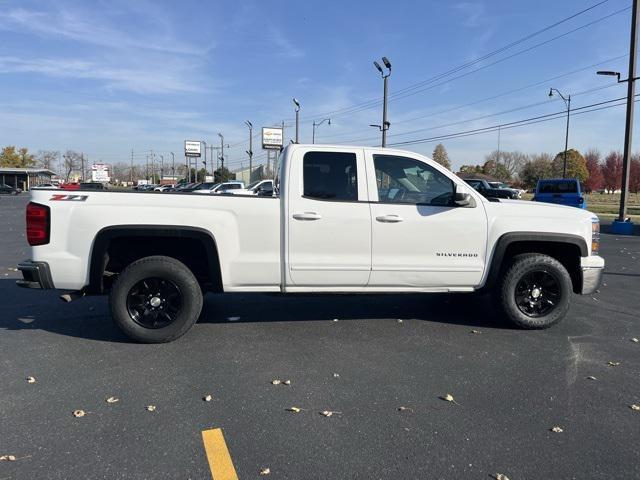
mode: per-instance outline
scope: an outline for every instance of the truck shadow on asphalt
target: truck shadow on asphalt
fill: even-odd
[[[198,323],[223,324],[243,323],[329,321],[336,319],[343,321],[360,320],[411,319],[481,328],[513,329],[496,311],[488,297],[471,294],[304,294],[287,295],[256,293],[237,294],[209,294],[205,296],[203,310]],[[0,330],[40,330],[60,335],[107,342],[130,343],[129,339],[120,332],[111,320],[106,297],[86,297],[67,304],[57,298],[60,292],[22,289],[16,286],[15,279],[0,279],[0,296],[3,306],[0,316]]]

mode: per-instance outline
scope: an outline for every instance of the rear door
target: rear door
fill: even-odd
[[[371,265],[371,220],[367,194],[367,185],[363,149],[315,149],[311,147],[301,147],[294,150],[289,164],[287,221],[288,225],[288,274],[294,286],[364,287],[368,281]]]
[[[471,207],[457,207],[453,202],[456,184],[470,192],[470,187],[423,160],[381,150],[367,151],[366,160],[371,201],[372,233],[372,270],[368,287],[423,287],[470,287],[480,284],[485,263],[487,236],[487,220],[482,201],[478,195]]]

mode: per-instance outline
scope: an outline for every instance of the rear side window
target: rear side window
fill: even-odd
[[[351,201],[358,201],[356,154],[340,152],[309,152],[304,155],[303,164],[303,173],[304,197],[326,200]]]
[[[538,189],[539,193],[577,193],[577,182],[573,181],[555,181],[553,182],[541,182]]]

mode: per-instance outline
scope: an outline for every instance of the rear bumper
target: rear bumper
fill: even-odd
[[[17,267],[22,273],[23,277],[23,280],[17,280],[16,283],[19,287],[41,289],[51,289],[55,288],[53,283],[49,266],[47,262],[38,262],[29,260],[20,263]]]

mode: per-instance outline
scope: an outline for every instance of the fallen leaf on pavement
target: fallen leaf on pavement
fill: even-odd
[[[403,323],[403,319],[397,319],[397,323]]]
[[[608,363],[609,366],[618,366],[622,363],[618,362],[610,361]]]
[[[205,402],[209,402],[212,401],[212,397],[211,395],[207,395],[203,397],[203,399]]]
[[[506,475],[499,473],[495,473],[493,477],[495,480],[509,480],[509,479]]]
[[[286,409],[288,411],[295,413],[299,413],[302,409],[298,407],[293,406]]]
[[[585,378],[588,378],[586,379],[592,380],[596,380],[598,379],[594,376],[589,376]]]
[[[631,409],[636,411],[640,411],[640,405],[634,404],[630,405],[630,407]]]
[[[330,417],[334,414],[341,414],[341,412],[333,411],[325,411],[327,410],[320,412],[320,414],[326,417]]]
[[[154,405],[149,405],[146,407],[147,411],[150,411],[151,412],[156,410],[156,406]]]
[[[291,380],[286,380],[282,383],[288,386],[292,385],[291,384]]]
[[[270,382],[274,385],[279,385],[281,382],[281,380],[277,379],[275,379]]]
[[[340,375],[337,373],[333,373],[333,377],[336,378],[338,378]]]
[[[413,409],[409,407],[401,406],[399,408],[398,406],[398,411],[413,411]]]
[[[478,330],[474,329],[469,333],[477,334],[481,334],[482,332]]]
[[[636,343],[640,342],[640,340],[638,338],[634,337],[630,339],[632,342]]]
[[[13,455],[3,455],[1,456],[0,457],[0,461],[15,461],[16,459],[17,458]]]
[[[550,430],[555,433],[562,433],[563,431],[563,429],[562,428],[558,426],[555,426],[550,429]]]
[[[445,401],[451,402],[457,405],[459,405],[454,399],[454,397],[450,394],[448,393],[444,396],[440,396],[439,398]]]
[[[84,410],[75,410],[73,413],[74,417],[78,418],[83,417],[87,414],[86,413]]]
[[[270,469],[268,468],[262,468],[259,474],[264,476],[265,475],[269,475],[270,473]]]
[[[332,320],[334,321],[332,322],[337,322],[340,320],[336,318]]]
[[[29,383],[35,383],[36,381],[36,379],[32,376],[30,376],[26,378],[26,381]]]
[[[110,397],[106,399],[106,402],[110,404],[115,403],[119,401],[119,399],[115,397]]]

